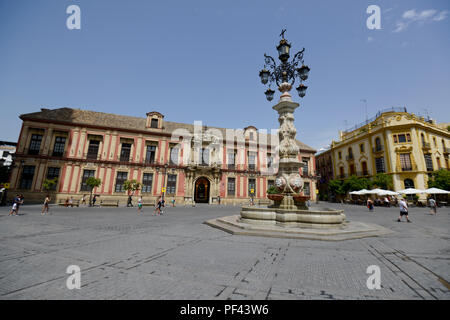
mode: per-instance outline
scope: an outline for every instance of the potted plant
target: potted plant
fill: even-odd
[[[276,202],[281,202],[284,196],[283,194],[279,194],[279,193],[278,189],[274,186],[272,186],[268,188],[267,193],[267,197],[271,200],[275,201]]]

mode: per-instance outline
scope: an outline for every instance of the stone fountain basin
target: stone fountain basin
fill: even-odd
[[[240,221],[243,223],[265,225],[274,225],[288,227],[330,228],[337,227],[342,227],[345,223],[346,217],[343,210],[337,210],[326,208],[316,208],[309,210],[256,207],[242,207],[240,215]]]

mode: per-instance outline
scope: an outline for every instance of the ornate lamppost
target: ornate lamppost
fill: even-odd
[[[305,97],[307,86],[303,85],[303,81],[307,80],[310,68],[304,64],[303,56],[305,48],[295,54],[291,62],[289,61],[291,44],[284,38],[285,28],[280,35],[282,38],[277,47],[278,55],[281,62],[278,66],[273,57],[264,54],[265,64],[259,75],[263,84],[269,83],[269,87],[265,92],[268,101],[273,100],[275,91],[270,88],[271,84],[276,83],[281,94],[280,101],[272,108],[280,114],[278,119],[280,124],[279,135],[279,155],[280,157],[279,168],[275,184],[281,194],[274,198],[275,206],[284,209],[288,209],[305,208],[305,201],[309,198],[301,195],[303,188],[303,181],[299,173],[299,169],[302,165],[298,158],[299,148],[295,139],[297,131],[294,125],[294,117],[293,113],[299,104],[293,101],[289,93],[297,78],[299,81],[299,85],[296,89],[301,98]]]

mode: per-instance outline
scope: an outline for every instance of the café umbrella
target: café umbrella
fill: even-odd
[[[413,194],[420,194],[425,193],[425,190],[418,189],[412,188],[408,188],[403,190],[398,191],[399,194],[404,194],[408,195]]]

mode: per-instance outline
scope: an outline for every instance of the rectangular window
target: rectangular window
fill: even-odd
[[[407,142],[411,142],[411,136],[409,133],[407,134],[406,135]]]
[[[63,156],[65,146],[66,138],[64,137],[57,136],[55,139],[55,141],[52,156],[61,157]]]
[[[120,161],[123,162],[128,162],[130,161],[131,147],[132,145],[129,143],[122,143],[122,146],[120,156]]]
[[[383,173],[385,172],[384,157],[379,157],[381,158],[375,158],[376,172],[379,173]]]
[[[146,156],[145,161],[147,164],[151,164],[155,163],[156,151],[156,146],[152,145],[147,145]]]
[[[404,143],[406,142],[406,138],[405,134],[399,134],[398,137],[398,142],[400,143]]]
[[[249,152],[248,157],[248,169],[252,171],[255,171],[256,169],[256,153],[252,152]]]
[[[87,159],[96,160],[98,155],[99,146],[100,142],[99,140],[89,140],[89,144],[87,156]]]
[[[255,196],[256,194],[256,179],[248,179],[248,195],[251,196]]]
[[[427,171],[434,171],[433,168],[433,163],[432,159],[431,154],[426,154],[424,155],[426,166]]]
[[[202,147],[201,151],[201,155],[200,153],[201,159],[201,164],[204,165],[209,165],[209,149],[205,148],[204,150]]]
[[[273,164],[274,158],[272,154],[267,154],[267,168],[271,168]]]
[[[158,128],[158,119],[153,118],[152,120],[151,118],[151,128]]]
[[[307,176],[308,175],[309,159],[307,158],[302,158],[302,174],[303,176]]]
[[[360,144],[360,152],[363,153],[364,153],[364,144]]]
[[[43,136],[38,134],[33,134],[31,138],[28,154],[32,155],[36,155],[39,154],[41,144]]]
[[[151,193],[152,189],[153,175],[153,173],[145,173],[143,174],[142,189],[142,193]]]
[[[170,150],[170,156],[169,161],[170,165],[178,165],[178,161],[179,149],[178,147],[171,147]]]
[[[412,166],[410,156],[410,154],[400,154],[400,162],[402,171],[410,171],[412,170]]]
[[[342,155],[341,152],[338,152],[338,159],[342,159]]]
[[[20,184],[20,189],[24,189],[27,190],[31,189],[34,176],[35,168],[35,166],[23,166]]]
[[[227,159],[228,169],[235,169],[235,159],[236,153],[233,151],[229,151],[227,154]]]
[[[117,172],[117,175],[115,188],[115,192],[123,192],[125,191],[123,187],[124,182],[127,180],[127,172]]]
[[[310,196],[310,183],[308,182],[304,182],[304,187],[303,192],[305,196]]]
[[[84,170],[82,179],[80,191],[90,191],[90,187],[86,184],[87,179],[91,177],[95,177],[95,170]]]
[[[169,174],[167,180],[167,186],[166,193],[172,195],[174,195],[176,191],[176,187],[177,175]]]
[[[235,194],[235,178],[228,178],[227,185],[227,192],[228,196],[234,196]]]
[[[58,167],[49,167],[47,171],[47,174],[46,178],[50,180],[57,179],[59,178],[60,168]],[[58,183],[55,183],[52,188],[51,190],[56,190],[57,184]]]
[[[394,143],[398,143],[397,135],[394,135],[393,137]]]

